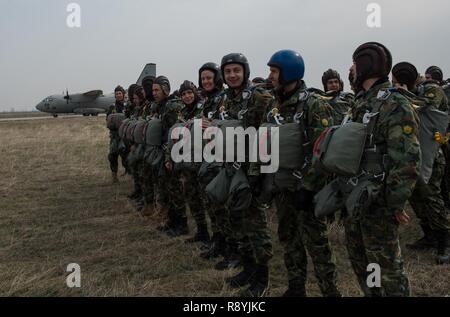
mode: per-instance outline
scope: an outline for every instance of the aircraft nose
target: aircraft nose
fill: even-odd
[[[42,103],[38,103],[40,104],[36,105],[36,109],[39,111],[42,111],[43,110],[43,106]]]

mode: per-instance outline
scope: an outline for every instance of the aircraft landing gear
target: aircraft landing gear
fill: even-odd
[[[57,114],[53,114],[54,119],[55,118],[58,118],[58,115]]]

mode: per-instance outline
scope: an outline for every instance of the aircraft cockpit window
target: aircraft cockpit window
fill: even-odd
[[[49,98],[48,101],[48,102],[52,102],[53,100],[53,98]]]

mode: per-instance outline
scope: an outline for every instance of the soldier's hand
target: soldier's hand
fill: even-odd
[[[394,214],[397,220],[400,224],[404,224],[405,225],[409,223],[411,219],[409,215],[403,210]]]
[[[202,118],[202,129],[204,130],[210,127],[211,127],[211,123],[208,119],[204,118]]]
[[[173,165],[171,161],[166,161],[165,164],[166,169],[171,172],[173,169]]]

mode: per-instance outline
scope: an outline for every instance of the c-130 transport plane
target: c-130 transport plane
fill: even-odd
[[[85,93],[69,94],[68,90],[65,94],[48,96],[36,106],[36,109],[43,112],[52,114],[55,118],[60,114],[81,114],[88,117],[89,115],[96,116],[101,113],[106,113],[111,105],[115,103],[115,98],[114,93],[104,95],[102,90],[93,90]],[[149,77],[156,78],[156,64],[150,63],[145,66],[136,83],[142,85],[143,80]]]

